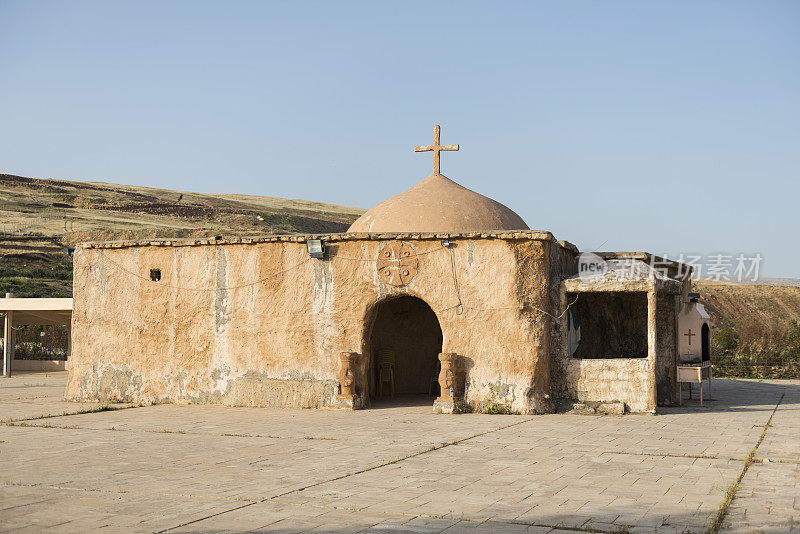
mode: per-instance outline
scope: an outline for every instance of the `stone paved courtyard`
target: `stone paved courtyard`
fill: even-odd
[[[571,531],[630,532],[703,532],[710,524],[755,447],[755,458],[738,487],[722,530],[749,532],[800,532],[800,381],[714,381],[712,399],[701,408],[696,399],[653,415],[602,416],[554,415],[540,416],[432,415],[429,404],[392,405],[356,412],[263,409],[189,405],[115,406],[113,411],[95,411],[99,405],[62,402],[66,373],[29,374],[0,381],[0,531],[35,531],[216,532],[220,531],[311,532],[552,532]]]

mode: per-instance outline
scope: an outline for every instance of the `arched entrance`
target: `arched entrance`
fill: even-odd
[[[709,327],[707,323],[703,323],[701,330],[701,353],[702,361],[710,361],[710,336]]]
[[[373,310],[365,348],[370,352],[369,375],[370,395],[373,400],[393,399],[397,402],[406,401],[413,403],[430,400],[439,393],[436,378],[438,371],[438,355],[442,349],[442,332],[436,314],[426,302],[419,298],[410,296],[400,296],[386,299],[378,303]],[[387,372],[386,360],[393,360],[392,373]],[[387,381],[390,375],[393,380],[394,397],[391,396],[391,388]]]

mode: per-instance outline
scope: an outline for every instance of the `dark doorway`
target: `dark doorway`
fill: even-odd
[[[393,380],[394,398],[424,395],[438,395],[438,355],[442,349],[442,332],[436,315],[427,303],[421,299],[409,296],[402,296],[385,300],[377,304],[373,314],[368,343],[371,356],[370,361],[370,395],[375,399],[391,399],[391,387],[387,382],[386,359],[393,360],[392,376]]]
[[[703,362],[710,360],[710,335],[709,328],[708,324],[703,324],[701,328],[701,354]]]

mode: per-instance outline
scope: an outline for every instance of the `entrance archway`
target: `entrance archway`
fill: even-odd
[[[378,303],[373,310],[371,324],[366,342],[370,355],[369,381],[370,385],[370,396],[374,399],[389,399],[391,390],[385,382],[386,375],[379,375],[379,353],[386,359],[387,351],[394,359],[393,372],[395,400],[421,401],[426,396],[432,397],[439,394],[436,378],[438,371],[438,355],[442,349],[442,331],[436,314],[426,302],[419,298],[410,296],[401,296],[387,299]],[[409,396],[417,396],[411,400]]]
[[[709,328],[708,324],[703,323],[701,330],[701,353],[702,361],[710,361],[710,337]]]

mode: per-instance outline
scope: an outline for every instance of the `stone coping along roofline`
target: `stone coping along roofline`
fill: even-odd
[[[612,252],[595,252],[594,254],[607,261],[622,260],[638,260],[651,265],[656,265],[667,270],[667,274],[671,277],[677,279],[684,280],[688,278],[693,274],[694,268],[690,265],[674,260],[647,252],[641,251],[622,251]]]
[[[100,249],[123,248],[151,246],[170,247],[236,244],[249,244],[273,242],[294,242],[303,243],[310,239],[319,239],[330,242],[351,241],[414,240],[469,239],[488,239],[556,241],[552,233],[546,231],[525,230],[513,231],[446,233],[395,233],[391,232],[377,233],[338,233],[316,234],[291,234],[264,236],[257,236],[188,238],[131,240],[83,242],[77,246],[87,249]],[[557,241],[561,246],[577,253],[578,249],[572,244],[566,241]]]

